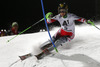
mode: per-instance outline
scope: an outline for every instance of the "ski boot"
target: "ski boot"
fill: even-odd
[[[47,55],[49,55],[51,53],[47,50],[49,49],[44,49],[40,54],[36,55],[35,55],[38,60],[41,59]]]
[[[40,46],[41,49],[43,50],[52,46],[52,44],[51,40],[49,40],[47,41]],[[54,37],[52,37],[53,42],[57,41],[56,40],[56,38]]]

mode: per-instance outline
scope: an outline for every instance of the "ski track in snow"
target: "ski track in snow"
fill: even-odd
[[[40,60],[35,60],[37,59],[33,56],[23,61],[19,61],[15,64],[11,66],[14,67],[100,67],[100,58],[99,60],[100,54],[100,30],[99,30],[92,26],[88,25],[79,25],[77,26],[76,24],[76,30],[75,34],[76,34],[74,39],[70,42],[63,44],[63,46],[59,46],[58,49],[59,53],[56,53],[54,49],[52,52],[53,53],[49,55]],[[15,36],[10,36],[0,37],[0,67],[8,67],[14,62],[20,58],[17,56],[20,56],[31,52],[33,55],[40,53],[42,51],[39,48],[39,47],[41,44],[49,39],[48,33],[46,32],[37,32],[39,33],[27,34],[20,35],[11,41],[12,42],[7,43],[7,39],[8,40],[13,37]],[[58,27],[54,28],[51,32],[51,35],[55,35],[53,34],[60,28]],[[100,27],[100,25],[96,25],[99,27]]]

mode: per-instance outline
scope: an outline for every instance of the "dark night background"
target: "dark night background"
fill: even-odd
[[[25,29],[38,21],[43,18],[42,10],[41,5],[41,4],[40,0],[4,0],[0,2],[0,29],[4,29],[8,30],[10,27],[11,23],[15,21],[18,22],[19,26],[19,30],[21,31]],[[53,11],[54,15],[58,14],[57,10],[58,4],[65,1],[68,5],[69,7],[69,12],[72,13],[73,13],[81,17],[83,17],[87,19],[93,18],[95,20],[99,20],[100,18],[100,0],[42,0],[44,1],[45,11],[46,13],[51,11],[52,13]],[[26,32],[37,32],[41,29],[46,27],[45,26],[44,21],[42,22],[37,25],[33,27],[29,30]],[[60,25],[57,23],[55,23],[55,25]]]

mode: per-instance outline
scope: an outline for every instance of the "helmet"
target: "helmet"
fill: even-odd
[[[66,13],[68,12],[68,5],[65,4],[67,3],[63,3],[59,4],[58,8],[58,12],[59,14],[61,9],[65,9]]]
[[[15,25],[18,26],[18,23],[17,22],[13,22],[12,25],[13,28]]]

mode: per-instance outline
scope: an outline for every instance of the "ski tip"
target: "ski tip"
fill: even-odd
[[[19,56],[20,60],[22,60],[22,61],[26,59],[25,57],[21,56]]]
[[[18,57],[22,60],[24,60],[32,56],[32,54],[31,53],[21,56]]]

